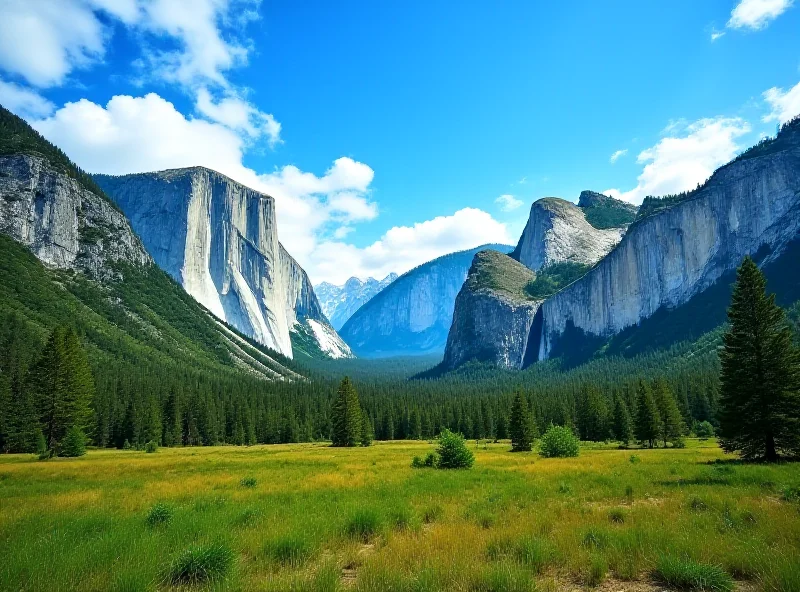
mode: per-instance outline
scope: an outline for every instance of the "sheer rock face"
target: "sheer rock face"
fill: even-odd
[[[7,234],[30,249],[44,264],[52,268],[78,270],[85,272],[95,279],[102,280],[115,274],[112,263],[122,263],[145,265],[153,262],[142,243],[133,231],[124,215],[105,199],[87,190],[74,179],[56,169],[44,158],[32,155],[16,154],[0,157],[0,232]]]
[[[651,316],[660,308],[675,308],[709,287],[725,273],[736,268],[745,256],[767,251],[771,253],[765,262],[777,257],[800,230],[800,143],[797,130],[787,130],[779,145],[734,162],[717,171],[706,184],[685,201],[634,223],[618,246],[585,276],[544,302],[540,310],[541,322],[535,323],[539,334],[530,336],[538,345],[538,359],[547,359],[568,325],[593,336],[610,336]]]
[[[476,254],[466,280],[456,299],[453,320],[449,333],[442,366],[446,369],[453,369],[470,360],[488,362],[503,368],[521,368],[525,359],[531,325],[542,301],[526,299],[523,291],[526,284],[536,276],[532,271],[506,255],[491,251],[483,251]],[[481,276],[487,271],[503,278],[503,282],[487,281]]]
[[[358,356],[376,357],[402,354],[411,355],[440,352],[444,349],[452,320],[456,297],[463,284],[475,253],[488,247],[509,251],[510,247],[503,245],[492,245],[447,255],[424,264],[402,275],[364,305],[346,322],[340,333]]]
[[[623,227],[603,230],[596,229],[588,223],[581,208],[570,202],[557,198],[543,198],[533,203],[527,223],[516,248],[511,256],[530,269],[536,271],[555,263],[570,262],[592,265],[602,258],[618,244],[625,231]]]
[[[371,277],[365,280],[352,276],[343,286],[337,286],[327,282],[322,282],[314,288],[324,312],[334,328],[338,331],[356,311],[370,300],[398,277],[396,273],[391,273],[382,280],[377,280]]]
[[[273,198],[250,189],[218,173],[202,167],[120,176],[95,175],[95,180],[117,203],[128,217],[157,264],[183,286],[186,291],[218,317],[253,339],[287,356],[292,357],[291,332],[296,324],[314,320],[325,328],[329,327],[306,273],[279,243]],[[322,350],[333,357],[351,356],[349,349],[331,328]]]

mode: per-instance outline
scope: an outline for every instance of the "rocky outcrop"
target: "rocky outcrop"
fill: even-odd
[[[494,251],[481,251],[476,254],[466,279],[456,299],[453,320],[449,333],[442,365],[443,369],[450,370],[472,360],[491,363],[502,368],[520,368],[525,358],[531,325],[541,302],[525,296],[525,286],[535,277],[535,273],[508,256]]]
[[[424,264],[402,275],[363,306],[350,318],[341,330],[341,335],[358,356],[381,357],[395,355],[412,355],[443,352],[453,316],[456,297],[463,284],[475,253],[480,250],[491,248],[508,252],[512,248],[504,245],[489,245],[444,256]]]
[[[597,229],[588,222],[583,210],[574,204],[559,198],[543,198],[533,203],[528,220],[517,246],[511,256],[530,269],[536,271],[555,263],[569,262],[592,265],[606,255],[620,240],[624,232],[624,228]]]
[[[293,355],[291,332],[312,319],[325,329],[329,327],[306,273],[279,243],[273,198],[250,189],[214,171],[201,167],[119,176],[96,175],[95,180],[122,209],[158,265],[183,286],[186,291],[218,317],[249,337],[289,357]],[[349,349],[331,327],[319,348],[332,357],[351,356]]]
[[[397,278],[397,274],[391,273],[382,280],[377,280],[371,277],[365,280],[352,276],[344,285],[339,286],[326,282],[321,283],[315,287],[315,291],[324,312],[333,327],[338,331],[356,311]]]
[[[124,215],[107,200],[83,187],[77,180],[52,166],[47,159],[40,156],[24,154],[0,155],[0,231],[26,246],[46,265],[52,268],[79,270],[101,280],[115,274],[113,263],[148,264],[151,260],[142,243],[131,229]]]
[[[800,230],[800,121],[783,129],[778,138],[760,145],[718,171],[700,188],[680,200],[664,200],[672,206],[634,222],[618,246],[585,276],[543,303],[532,339],[538,346],[538,359],[547,359],[568,330],[584,336],[603,337],[613,335],[650,317],[658,310],[670,310],[685,303],[714,284],[718,279],[738,266],[745,255],[768,253],[761,261],[767,263],[779,256]]]

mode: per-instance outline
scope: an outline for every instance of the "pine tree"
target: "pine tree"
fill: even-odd
[[[515,393],[511,411],[509,431],[511,438],[513,452],[527,451],[531,451],[533,439],[532,420],[528,407],[527,400],[520,390]]]
[[[720,444],[726,452],[738,452],[745,460],[764,459],[770,462],[776,461],[781,454],[796,455],[800,452],[800,357],[792,341],[791,330],[786,321],[783,310],[775,304],[775,295],[766,295],[766,279],[751,258],[746,257],[737,272],[737,278],[728,315],[730,326],[723,339],[724,346],[720,354],[721,368],[721,383]]]
[[[613,426],[614,438],[618,441],[626,445],[633,439],[633,435],[632,420],[627,406],[621,395],[617,394],[614,398],[614,403]]]
[[[422,424],[419,410],[415,407],[411,414],[409,424],[409,438],[415,440],[420,440],[422,437]]]
[[[357,446],[361,441],[361,431],[362,413],[357,393],[349,377],[345,377],[340,384],[337,395],[332,408],[332,446],[348,447]]]
[[[578,426],[581,438],[587,441],[593,441],[597,442],[606,440],[608,436],[608,410],[605,400],[600,394],[594,386],[587,385],[582,391],[578,407]]]
[[[661,433],[660,417],[658,408],[651,390],[643,380],[640,380],[637,392],[638,404],[636,428],[636,435],[643,445],[647,444],[651,449]]]
[[[506,439],[509,437],[508,430],[508,421],[507,417],[504,413],[500,413],[497,420],[496,433],[496,440]]]
[[[363,447],[367,447],[371,445],[374,439],[374,430],[372,422],[366,410],[362,410],[361,426],[360,445]]]
[[[685,426],[683,418],[674,395],[669,386],[663,378],[659,378],[654,382],[652,390],[659,412],[660,424],[660,436],[665,448],[668,441],[676,441],[685,431]]]

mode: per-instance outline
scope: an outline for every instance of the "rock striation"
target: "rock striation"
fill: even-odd
[[[385,357],[395,355],[414,355],[443,352],[453,316],[456,297],[463,284],[475,253],[488,248],[508,253],[512,247],[504,245],[487,245],[478,248],[451,254],[430,261],[402,275],[355,312],[342,328],[341,335],[357,355],[369,357]]]
[[[530,329],[541,301],[528,298],[525,294],[525,287],[535,277],[535,273],[510,257],[495,251],[480,251],[475,256],[466,279],[456,299],[452,322],[441,367],[446,370],[453,369],[469,361],[488,362],[503,368],[520,368],[526,356]]]
[[[103,280],[115,274],[113,263],[144,265],[152,261],[140,239],[131,229],[124,215],[107,200],[83,187],[77,180],[53,167],[48,160],[40,156],[25,154],[0,155],[0,231],[26,246],[49,268],[83,271],[95,279]]]
[[[125,213],[157,264],[183,286],[185,290],[217,317],[256,341],[288,357],[293,355],[292,336],[299,333],[312,336],[322,353],[333,358],[351,356],[350,350],[328,323],[305,272],[279,242],[273,198],[246,187],[214,171],[201,167],[119,176],[96,175],[94,179]]]
[[[779,256],[798,235],[800,228],[800,120],[784,128],[777,138],[761,144],[717,171],[704,185],[680,200],[664,200],[673,205],[636,221],[616,248],[585,276],[544,302],[531,339],[538,347],[537,359],[547,359],[567,330],[574,328],[581,334],[598,337],[613,335],[648,318],[660,309],[670,310],[685,303],[739,265],[746,254],[769,253],[761,262],[766,263]]]
[[[380,281],[371,277],[364,280],[352,276],[344,285],[339,286],[326,282],[322,282],[314,288],[323,310],[335,330],[340,330],[349,318],[362,306],[397,278],[397,274],[391,273]]]
[[[621,239],[625,232],[624,228],[597,229],[589,223],[582,208],[566,200],[551,197],[540,199],[533,203],[528,220],[517,246],[511,256],[530,269],[536,271],[555,263],[569,262],[592,265],[606,255]],[[584,203],[595,203],[588,200],[584,197]]]

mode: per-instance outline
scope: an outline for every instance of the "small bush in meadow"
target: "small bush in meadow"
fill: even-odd
[[[423,463],[425,467],[435,467],[438,465],[439,459],[438,455],[434,452],[429,452],[425,457]]]
[[[641,459],[636,455],[631,455],[629,459],[629,462],[632,464],[637,464],[641,462]]]
[[[348,537],[358,540],[364,543],[368,543],[380,533],[383,527],[383,521],[380,515],[373,510],[367,509],[361,509],[351,516],[345,526],[345,532]]]
[[[173,511],[171,507],[163,503],[155,503],[150,509],[145,520],[149,526],[156,526],[169,523],[173,516]]]
[[[257,480],[253,477],[245,477],[240,480],[240,485],[243,487],[248,488],[252,488],[256,487],[257,483]]]
[[[591,557],[588,565],[585,570],[584,575],[584,580],[587,586],[591,588],[599,586],[606,578],[608,571],[608,564],[605,558],[600,555],[595,555]]]
[[[439,436],[438,440],[439,444],[437,452],[438,456],[437,467],[441,469],[453,469],[470,468],[474,463],[474,455],[467,447],[463,436],[452,432],[448,429],[444,429]]]
[[[296,534],[290,534],[278,538],[268,544],[266,550],[267,554],[277,563],[294,567],[298,567],[307,561],[313,554],[313,547],[307,539],[300,535]]]
[[[568,427],[551,425],[542,437],[540,444],[540,455],[547,458],[564,457],[577,457],[579,454],[579,440]]]
[[[86,454],[86,437],[82,430],[76,426],[72,426],[62,440],[58,448],[58,455],[64,457],[79,457]]]
[[[611,522],[616,524],[620,524],[624,523],[626,518],[625,511],[621,508],[615,508],[610,510],[608,515]]]
[[[731,576],[719,566],[699,563],[686,559],[680,559],[666,556],[659,559],[654,575],[659,582],[680,590],[693,590],[705,592],[731,592],[733,588],[733,582]]]
[[[411,467],[412,468],[418,469],[423,468],[425,467],[423,459],[419,456],[415,455],[412,460]]]
[[[158,451],[158,445],[155,441],[151,440],[145,444],[145,445],[144,449],[146,453],[154,453]]]
[[[682,449],[686,448],[686,439],[681,436],[680,436],[673,438],[674,439],[670,442],[672,443],[672,447],[676,449]]]
[[[698,438],[705,439],[714,437],[715,433],[715,429],[711,423],[707,421],[697,422],[693,427],[693,431]]]
[[[690,507],[692,511],[699,512],[706,511],[708,507],[705,501],[697,497],[693,497],[690,502]]]
[[[177,556],[170,567],[168,574],[168,581],[173,584],[187,584],[192,585],[207,582],[214,582],[222,580],[228,576],[234,566],[235,556],[230,547],[220,544],[212,544],[210,545],[193,545]]]

